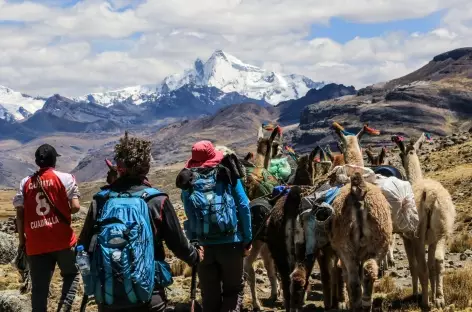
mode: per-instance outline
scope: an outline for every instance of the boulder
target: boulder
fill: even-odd
[[[0,311],[5,312],[23,312],[31,310],[31,302],[29,296],[21,295],[18,291],[14,290],[6,290],[4,291],[0,291]]]
[[[11,263],[17,254],[18,244],[16,237],[12,235],[1,232],[0,233],[0,264],[7,264]],[[2,311],[1,308],[0,311]]]

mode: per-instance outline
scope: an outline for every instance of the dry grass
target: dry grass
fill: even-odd
[[[459,235],[454,237],[450,244],[450,252],[457,253],[462,253],[466,251],[467,250],[472,250],[472,235],[467,232],[463,232],[463,233]]]
[[[396,286],[395,279],[391,276],[386,276],[378,280],[374,286],[374,292],[377,293],[384,293],[386,294],[391,293],[395,291],[397,287]]]
[[[445,273],[444,280],[444,293],[447,304],[454,304],[458,308],[463,308],[461,309],[472,307],[472,265],[468,264],[465,268],[449,271]]]

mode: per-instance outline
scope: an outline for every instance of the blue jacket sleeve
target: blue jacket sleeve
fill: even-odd
[[[249,206],[249,200],[245,192],[240,179],[239,178],[236,185],[233,189],[232,192],[237,208],[239,222],[242,224],[243,243],[249,243],[252,239],[252,231],[251,218],[251,214]]]
[[[187,218],[187,220],[183,222],[187,238],[190,240],[196,239],[195,223],[196,221],[194,213],[190,210],[189,197],[189,193],[186,191],[182,191],[181,195],[181,199],[183,204],[185,213]]]

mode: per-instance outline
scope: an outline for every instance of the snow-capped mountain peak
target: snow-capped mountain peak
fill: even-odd
[[[35,112],[43,107],[45,101],[44,99],[36,98],[21,93],[0,85],[0,119],[6,120],[10,122],[15,121],[19,121],[24,119],[28,117]]]
[[[236,57],[222,50],[215,50],[206,62],[198,58],[194,62],[193,67],[176,74],[168,76],[157,86],[137,86],[100,93],[94,93],[72,99],[72,100],[89,102],[108,107],[115,104],[125,103],[132,103],[138,105],[156,100],[172,92],[185,86],[194,86],[199,88],[214,87],[226,94],[235,92],[250,99],[261,100],[274,105],[286,100],[297,99],[305,95],[311,89],[318,89],[324,86],[324,82],[315,82],[305,76],[294,74],[288,75],[263,69],[259,67],[245,63]]]
[[[164,93],[177,89],[187,84],[194,84],[200,86],[206,86],[215,87],[226,93],[232,92],[236,92],[247,97],[265,101],[271,104],[275,105],[282,101],[293,99],[297,99],[305,95],[310,89],[323,87],[324,83],[320,82],[315,82],[304,76],[292,74],[293,75],[286,75],[272,71],[268,71],[253,65],[247,64],[234,56],[221,50],[216,50],[204,64],[199,58],[194,62],[194,68],[186,70],[181,74],[176,74],[166,77],[157,90]]]
[[[83,102],[81,101],[89,102],[101,105],[107,107],[118,103],[122,103],[129,100],[133,103],[137,105],[141,104],[147,100],[149,96],[156,92],[151,86],[138,85],[117,90],[109,91],[102,93],[92,93],[84,96],[73,98],[74,101]]]

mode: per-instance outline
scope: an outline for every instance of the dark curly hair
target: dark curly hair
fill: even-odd
[[[120,138],[119,142],[115,147],[115,155],[114,159],[118,166],[124,167],[126,170],[126,175],[141,177],[145,177],[149,173],[151,157],[151,143],[152,142],[137,138],[129,138],[127,130],[124,137]]]

